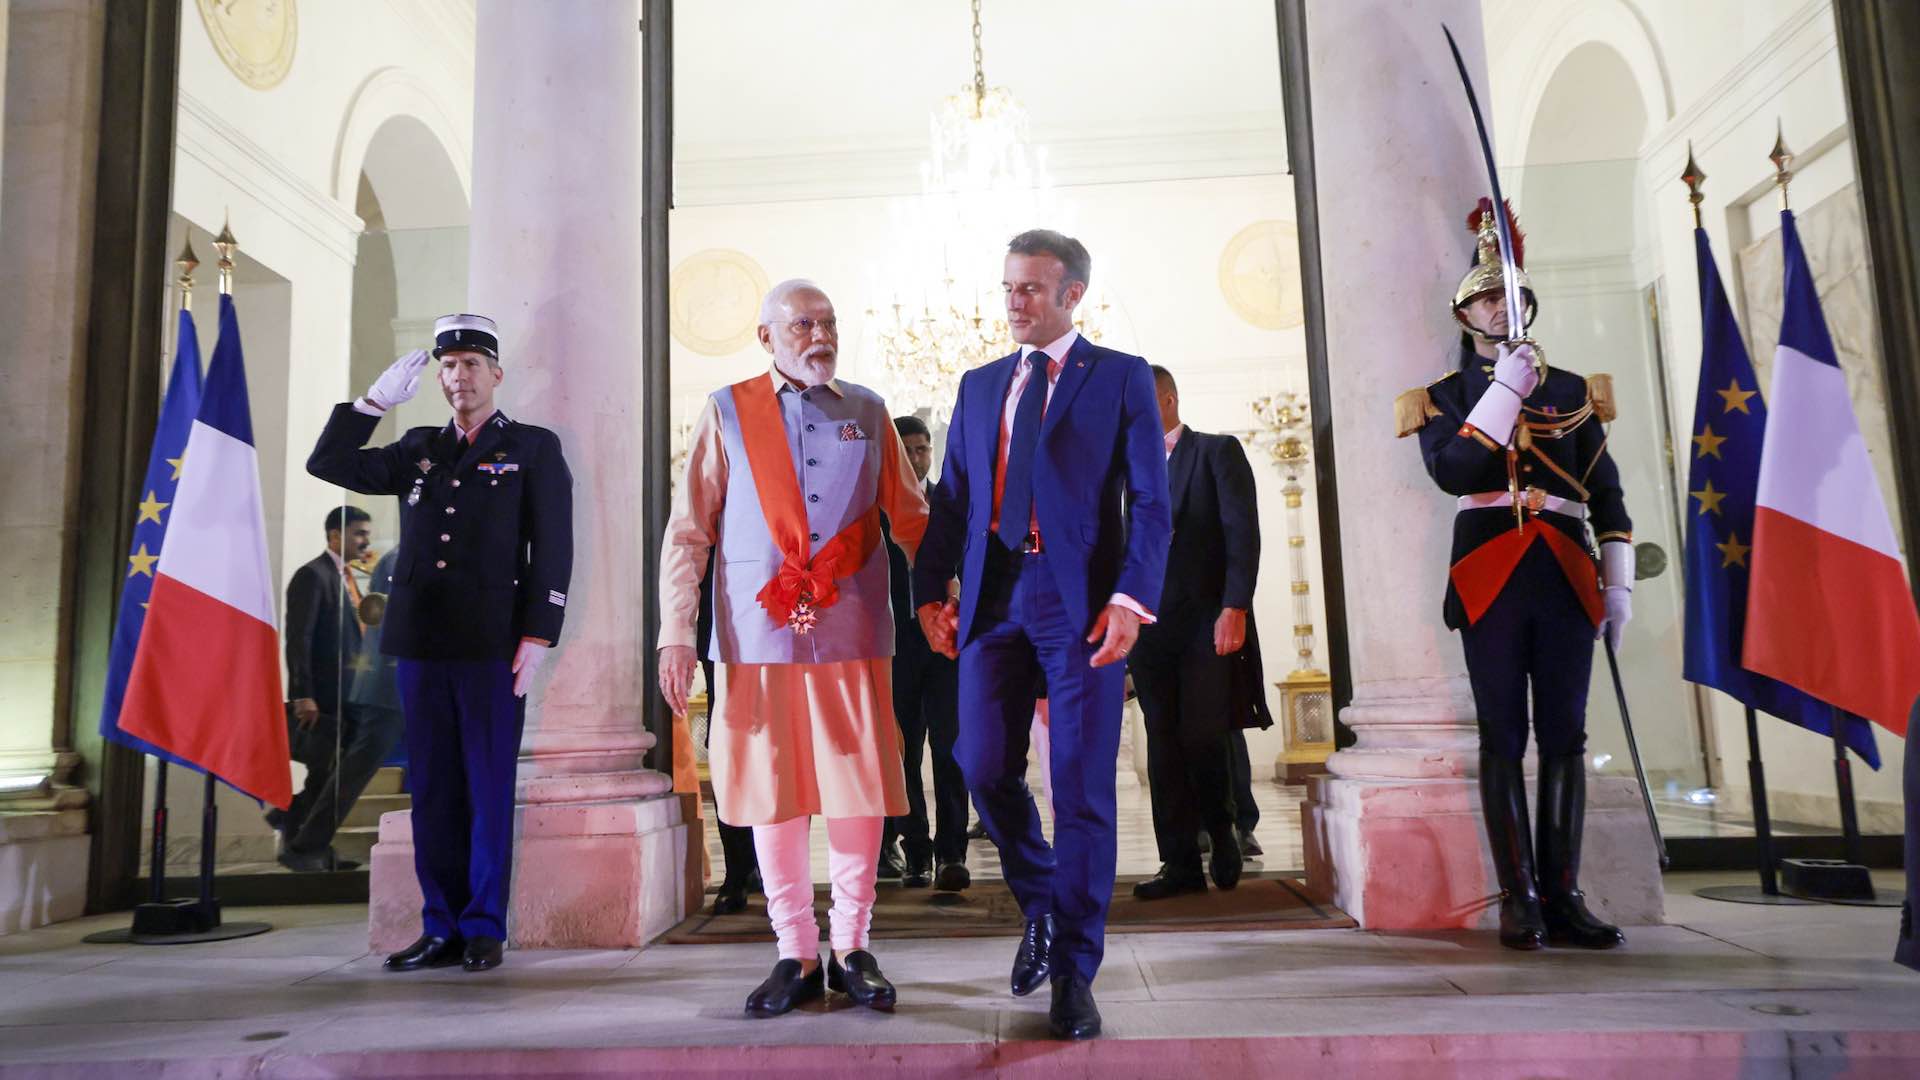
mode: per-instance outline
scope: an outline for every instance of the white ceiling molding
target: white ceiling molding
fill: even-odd
[[[245,191],[265,208],[351,266],[357,255],[357,241],[364,224],[349,208],[313,186],[221,117],[216,109],[184,90],[179,91],[175,138],[175,153],[195,160],[233,186]]]

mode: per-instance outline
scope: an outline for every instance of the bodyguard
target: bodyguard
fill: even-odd
[[[472,972],[497,967],[502,957],[511,870],[515,779],[527,690],[562,627],[572,560],[572,480],[554,432],[509,420],[493,403],[502,378],[496,324],[483,316],[461,314],[438,319],[434,350],[412,352],[398,359],[357,402],[337,404],[307,465],[314,476],[361,493],[403,496],[400,554],[382,631],[382,651],[396,658],[412,790],[415,866],[423,895],[423,934],[414,944],[386,958],[387,969],[401,971],[460,964]],[[444,427],[415,427],[384,448],[362,448],[383,414],[412,397],[433,361],[453,418]]]

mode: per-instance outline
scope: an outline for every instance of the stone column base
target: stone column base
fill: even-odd
[[[1388,780],[1319,776],[1309,779],[1307,800],[1302,803],[1305,860],[1309,890],[1340,907],[1367,929],[1496,928],[1499,890],[1483,827],[1476,779]],[[1664,900],[1656,851],[1633,779],[1590,776],[1580,883],[1596,916],[1621,926],[1657,924],[1664,920]]]
[[[84,912],[89,868],[89,838],[86,833],[87,811],[83,809],[0,813],[0,935],[22,931],[80,916]]]
[[[516,845],[508,923],[509,945],[514,948],[640,948],[686,917],[687,899],[684,870],[689,837],[678,796],[668,793],[621,801],[526,804],[516,807]],[[415,873],[411,811],[383,814],[370,865],[369,942],[374,951],[393,951],[408,945],[420,934],[422,897]]]

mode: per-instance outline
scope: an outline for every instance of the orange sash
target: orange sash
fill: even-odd
[[[776,623],[785,623],[798,634],[810,631],[819,611],[839,599],[835,579],[856,573],[879,544],[880,533],[878,503],[832,538],[809,560],[810,530],[786,436],[786,430],[771,379],[763,374],[731,386],[744,444],[761,509],[770,535],[784,559],[780,568],[755,597]]]
[[[1476,623],[1493,603],[1536,538],[1544,538],[1560,565],[1582,606],[1597,628],[1604,619],[1604,605],[1600,593],[1597,567],[1593,559],[1574,541],[1557,528],[1544,524],[1536,517],[1530,517],[1520,530],[1506,530],[1477,548],[1452,566],[1449,575],[1465,609],[1469,624]]]

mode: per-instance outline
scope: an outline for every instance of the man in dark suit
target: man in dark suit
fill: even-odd
[[[452,315],[436,323],[437,378],[454,416],[444,427],[415,427],[384,448],[362,448],[385,413],[412,396],[433,358],[421,350],[399,358],[359,401],[337,405],[307,463],[312,475],[358,492],[405,495],[398,571],[382,625],[382,648],[399,659],[396,675],[405,714],[416,870],[423,893],[423,935],[385,962],[390,971],[460,964],[471,972],[492,969],[502,962],[512,857],[515,782],[527,691],[562,627],[572,562],[572,481],[555,433],[509,420],[493,403],[502,373],[494,321],[475,315]]]
[[[887,536],[896,640],[892,668],[894,713],[901,730],[909,813],[888,819],[883,844],[883,859],[896,834],[903,840],[905,860],[901,883],[906,887],[933,886],[940,891],[959,892],[972,883],[966,864],[968,798],[963,774],[953,752],[958,734],[957,699],[957,667],[954,661],[931,649],[909,602],[910,581],[907,554]],[[912,415],[894,419],[913,470],[931,500],[933,487],[927,480],[932,464],[931,433],[924,421]],[[929,741],[932,751],[934,810],[930,824],[921,765]]]
[[[345,565],[360,558],[371,544],[371,517],[364,509],[344,504],[329,509],[324,522],[326,550],[294,572],[286,587],[284,645],[286,661],[290,744],[307,771],[303,785],[286,811],[269,810],[266,820],[283,835],[277,861],[290,869],[306,872],[356,868],[357,863],[336,858],[330,844],[340,821],[366,783],[357,762],[346,761],[358,734],[359,711],[343,699],[342,686],[362,648],[363,628],[358,617],[359,588]]]
[[[1000,854],[1005,876],[1028,921],[1010,980],[1017,996],[1052,978],[1051,1029],[1059,1038],[1098,1035],[1101,1020],[1090,989],[1101,961],[1116,858],[1115,785],[1126,656],[1160,600],[1170,534],[1166,468],[1152,376],[1144,359],[1094,345],[1076,332],[1072,317],[1090,278],[1090,256],[1078,241],[1049,230],[1031,230],[1010,241],[1003,278],[1009,327],[1019,351],[963,375],[952,413],[942,475],[914,570],[914,593],[923,630],[933,648],[959,660],[960,732],[957,753],[971,796]],[[1043,680],[1049,700],[1054,843],[1048,844],[1024,778],[1037,690]],[[956,571],[963,587],[957,605],[947,598]]]
[[[1202,828],[1211,841],[1209,869],[1218,888],[1235,888],[1243,870],[1237,834],[1231,733],[1266,714],[1260,664],[1250,611],[1258,570],[1260,541],[1253,473],[1237,438],[1189,430],[1180,420],[1178,389],[1169,370],[1153,367],[1169,477],[1173,534],[1157,622],[1143,628],[1128,665],[1145,719],[1153,818],[1162,864],[1158,875],[1133,887],[1136,898],[1154,900],[1207,889],[1197,837]]]

